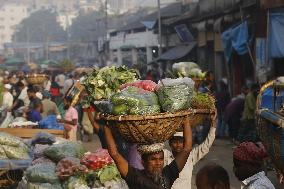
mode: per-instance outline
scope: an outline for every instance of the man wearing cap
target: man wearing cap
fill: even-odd
[[[217,116],[216,111],[211,117],[211,127],[207,137],[204,142],[197,147],[192,149],[192,150],[187,160],[186,164],[182,170],[179,175],[179,177],[174,183],[172,187],[172,189],[190,189],[191,187],[191,180],[192,176],[193,166],[209,152],[210,148],[214,142],[216,130],[216,118]],[[179,152],[181,152],[184,146],[184,141],[183,132],[178,132],[169,140],[169,144],[171,148],[172,152],[168,157],[165,162],[165,164],[168,164],[168,162],[172,162]]]
[[[42,105],[43,103],[43,108],[42,117],[44,118],[50,115],[55,115],[59,116],[60,114],[57,106],[54,102],[50,100],[51,96],[50,92],[46,90],[44,90],[42,94],[43,96]]]
[[[274,189],[274,187],[270,180],[267,178],[262,168],[264,158],[268,157],[267,156],[265,149],[261,147],[258,147],[255,143],[251,142],[246,142],[242,143],[235,149],[233,153],[234,171],[235,175],[242,183],[241,189]]]
[[[120,173],[127,183],[130,189],[170,189],[175,181],[179,176],[180,171],[182,170],[187,160],[192,148],[192,133],[189,118],[187,117],[184,124],[184,147],[181,151],[170,164],[164,167],[164,154],[163,152],[164,144],[162,143],[150,145],[142,145],[138,146],[138,150],[141,154],[144,170],[139,170],[129,166],[128,162],[123,157],[118,151],[113,137],[110,128],[107,126],[105,126],[105,137],[107,141],[109,153],[114,160],[117,166]]]
[[[5,84],[4,87],[3,101],[2,106],[3,108],[7,108],[7,109],[11,110],[11,109],[13,105],[13,97],[11,93],[10,92],[10,91],[12,87],[10,84]]]

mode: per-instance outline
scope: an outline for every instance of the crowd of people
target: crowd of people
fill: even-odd
[[[214,80],[214,76],[212,72],[207,72],[205,80],[199,87],[199,92],[208,93],[215,96],[217,111],[209,120],[205,121],[203,125],[192,129],[188,119],[185,119],[183,132],[178,132],[172,136],[169,141],[169,150],[164,147],[164,144],[146,145],[140,145],[128,144],[118,135],[112,132],[104,121],[95,119],[95,111],[94,107],[76,107],[72,106],[72,98],[66,95],[75,82],[83,80],[85,73],[79,74],[50,74],[48,79],[42,86],[32,85],[28,84],[24,76],[23,72],[10,73],[6,71],[2,74],[0,79],[3,84],[3,101],[1,109],[5,109],[15,117],[22,117],[29,121],[38,122],[50,115],[56,115],[57,121],[64,126],[65,136],[70,140],[77,140],[78,132],[78,127],[82,124],[83,114],[87,116],[88,120],[93,128],[93,132],[98,135],[102,148],[108,149],[109,153],[114,160],[122,177],[127,183],[130,189],[166,189],[173,188],[186,189],[191,188],[191,180],[193,168],[209,151],[216,137],[219,138],[230,138],[236,146],[233,153],[234,172],[236,176],[242,183],[242,188],[253,189],[274,189],[273,185],[266,176],[263,170],[263,162],[267,157],[265,150],[260,141],[257,135],[255,121],[256,100],[258,89],[258,85],[254,84],[248,87],[242,87],[242,93],[232,99],[229,92],[227,79],[222,79],[216,87]],[[196,178],[196,185],[198,189],[230,189],[230,181],[228,173],[222,166],[210,163],[198,171]]]

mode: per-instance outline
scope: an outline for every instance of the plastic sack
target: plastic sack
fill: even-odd
[[[82,157],[81,162],[82,164],[86,165],[89,169],[96,170],[103,168],[103,167],[111,164],[115,162],[113,160],[110,156],[107,150],[103,149],[100,149],[93,153],[87,153]]]
[[[12,122],[14,118],[11,113],[12,112],[7,112],[6,116],[2,123],[1,122],[0,128],[8,128],[10,123]]]
[[[34,159],[44,157],[44,150],[50,146],[48,145],[36,144],[33,149],[34,157]]]
[[[0,148],[0,159],[8,159],[7,155],[6,155],[5,151],[1,145]]]
[[[88,117],[88,113],[87,112],[83,112],[82,124],[81,122],[84,131],[88,134],[93,134],[93,126],[90,121]]]
[[[64,130],[64,127],[60,124],[57,122],[57,119],[55,115],[50,115],[40,121],[39,124],[40,129],[51,129],[60,130]]]
[[[81,176],[82,177],[71,177],[66,181],[63,183],[63,188],[66,189],[89,189],[89,188],[85,179],[85,178]]]
[[[159,81],[157,92],[161,106],[163,111],[168,112],[173,112],[183,110],[190,108],[190,102],[194,92],[194,82],[192,79],[188,78],[180,78],[176,79],[164,79],[161,81]]]
[[[49,159],[45,157],[41,157],[36,159],[32,162],[32,165],[41,164],[45,164],[49,163],[54,164],[55,167],[55,163],[53,162]]]
[[[32,145],[39,144],[46,144],[50,145],[54,143],[56,140],[55,136],[51,134],[44,132],[38,132],[34,137],[32,140]]]
[[[1,132],[0,133],[0,143],[1,145],[5,145],[17,147],[22,144],[23,144],[23,141],[19,138],[11,135],[7,133]]]
[[[120,173],[119,172],[117,168],[114,164],[107,166],[101,169],[101,171],[100,169],[98,173],[98,177],[100,181],[100,182],[104,184],[105,183],[108,181],[119,179],[121,179]]]
[[[25,173],[25,177],[27,178],[28,182],[41,183],[59,183],[59,180],[55,172],[55,168],[54,164],[48,163],[46,164],[37,164],[32,166],[27,169]]]
[[[6,156],[10,159],[30,159],[30,157],[28,152],[28,148],[24,143],[23,145],[16,147],[12,146],[2,145],[2,147],[5,152]]]
[[[64,158],[68,157],[72,157],[79,158],[79,159],[83,156],[86,151],[81,142],[75,142],[67,141],[69,142],[64,142],[57,144],[55,144],[51,146],[44,150],[44,155],[51,159],[52,160],[57,162]]]
[[[61,185],[59,184],[61,183],[52,183],[54,184],[46,183],[28,183],[27,188],[28,189],[62,189]]]
[[[131,83],[129,83],[121,85],[120,89],[122,90],[130,86],[132,86],[143,89],[147,91],[149,91],[154,92],[156,87],[157,87],[157,84],[154,82],[150,80],[140,80],[142,81],[138,81]]]
[[[106,113],[108,114],[111,113],[112,109],[112,105],[109,101],[103,100],[99,100],[101,101],[94,101],[95,110],[99,112]]]
[[[68,158],[65,158],[60,161],[59,162],[56,167],[56,173],[62,181],[80,172],[83,173],[87,173],[88,171],[88,170],[85,165],[80,165],[80,160],[76,158],[66,157]]]
[[[153,92],[148,91],[135,87],[130,86],[132,87],[128,87],[122,91],[112,96],[110,100],[113,105],[112,114],[115,115],[144,115],[151,114],[160,113],[160,108],[157,95]]]

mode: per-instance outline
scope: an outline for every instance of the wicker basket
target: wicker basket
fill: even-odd
[[[27,75],[26,77],[26,81],[30,84],[36,85],[37,84],[42,84],[47,80],[47,76],[43,74],[34,74],[32,75]]]
[[[192,126],[196,126],[196,124],[200,123],[207,116],[214,111],[206,110],[190,110],[186,111],[183,111],[175,113],[163,113],[155,115],[141,116],[136,115],[120,116],[105,116],[100,118],[107,121],[110,126],[111,126],[121,134],[124,139],[128,142],[142,144],[150,144],[155,143],[164,142],[170,138],[182,125],[186,116],[190,116],[192,124]]]
[[[258,130],[260,138],[266,149],[272,161],[276,168],[284,174],[284,155],[283,157],[284,149],[284,142],[283,144],[284,138],[284,129],[275,124],[272,123],[264,118],[260,117],[259,116],[258,123]]]
[[[265,91],[269,88],[274,87],[272,88],[277,87],[275,81],[275,80],[269,82],[262,86],[260,93],[258,96],[257,101],[257,119],[258,133],[262,142],[264,145],[272,161],[276,168],[282,172],[284,175],[284,117],[283,117],[276,112],[271,112],[273,111],[261,107],[262,98]],[[272,102],[273,104],[273,99]]]
[[[23,174],[24,171],[22,170],[0,170],[0,188],[4,188],[2,189],[9,188],[16,188],[19,182],[21,181]]]

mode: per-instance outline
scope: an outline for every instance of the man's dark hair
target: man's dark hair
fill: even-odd
[[[212,72],[214,71],[207,71],[205,75],[205,77],[211,76],[209,75],[214,73]]]
[[[184,137],[178,136],[172,136],[169,140],[169,144],[170,144],[175,140],[184,140]]]
[[[23,82],[19,81],[19,83],[18,81],[16,85],[18,86],[16,87],[24,87],[25,86]]]
[[[198,172],[196,178],[198,178],[202,175],[205,175],[208,181],[208,185],[213,188],[221,185],[225,187],[223,188],[230,188],[230,181],[229,176],[226,170],[221,166],[214,163],[212,163],[205,166],[201,169]]]
[[[32,93],[36,93],[36,89],[35,91],[34,87],[29,87],[27,90],[27,92]]]
[[[251,91],[258,90],[259,89],[259,85],[257,84],[252,84],[251,89],[250,87]]]
[[[141,157],[142,161],[147,162],[150,156],[154,154],[157,154],[162,152],[164,151],[158,151],[160,152],[152,153],[142,154]]]

